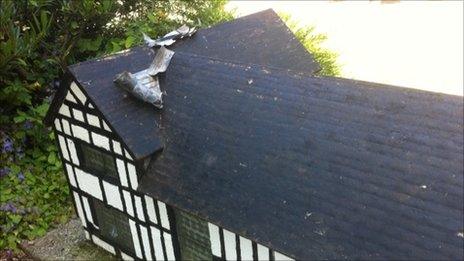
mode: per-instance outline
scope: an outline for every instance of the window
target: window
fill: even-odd
[[[115,209],[107,207],[101,202],[99,200],[93,199],[93,206],[96,214],[101,236],[105,239],[121,247],[124,251],[128,251],[132,254],[134,253],[134,249],[132,236],[129,223],[129,219],[121,212]]]
[[[110,154],[103,152],[88,145],[84,143],[79,143],[80,145],[81,156],[83,163],[83,167],[89,170],[98,174],[106,175],[112,177],[117,178],[118,176],[115,163],[115,159]]]
[[[211,251],[211,245],[209,235],[208,224],[207,222],[188,213],[180,210],[176,210],[176,222],[177,232],[179,243],[182,260],[212,260],[213,258]]]

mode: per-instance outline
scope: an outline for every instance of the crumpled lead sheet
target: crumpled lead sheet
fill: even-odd
[[[114,81],[117,86],[129,92],[139,99],[149,103],[160,109],[163,107],[162,98],[162,91],[161,91],[157,75],[158,74],[166,71],[174,53],[173,51],[169,50],[162,46],[157,52],[153,61],[149,68],[132,74],[132,73],[125,71],[122,73],[117,75]]]
[[[181,39],[185,37],[190,37],[196,32],[196,28],[194,27],[190,28],[186,25],[182,25],[182,26],[175,30],[168,33],[162,37],[155,40],[151,39],[150,37],[143,33],[143,37],[146,45],[149,47],[168,46],[171,45],[176,42],[177,39]]]

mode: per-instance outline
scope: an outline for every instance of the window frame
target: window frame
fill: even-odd
[[[116,185],[120,185],[119,174],[116,163],[116,157],[109,152],[92,144],[87,143],[78,139],[75,140],[77,154],[80,164],[80,168],[84,171],[94,175],[106,181],[108,181]],[[84,146],[86,146],[103,154],[104,155],[111,157],[114,168],[114,175],[105,173],[100,170],[93,168],[89,167],[84,155]]]
[[[130,227],[130,220],[131,220],[127,214],[111,206],[107,205],[103,202],[96,198],[90,197],[89,201],[92,214],[94,218],[94,222],[98,225],[98,229],[94,228],[93,233],[97,234],[103,240],[109,243],[113,246],[123,251],[123,252],[132,256],[135,256],[135,248],[133,240],[133,236]],[[119,214],[127,219],[127,224],[129,231],[129,235],[131,236],[132,248],[125,246],[118,241],[116,241],[111,238],[106,237],[102,232],[102,222],[106,222],[99,219],[97,212],[96,203],[98,203],[105,208],[111,211],[119,212]]]

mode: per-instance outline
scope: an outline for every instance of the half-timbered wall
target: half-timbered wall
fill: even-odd
[[[251,240],[236,234],[226,229],[220,227],[208,222],[209,235],[211,244],[211,252],[213,256],[213,259],[220,260],[274,260],[278,261],[283,260],[294,260],[289,257]]]
[[[172,260],[179,256],[175,236],[175,228],[172,211],[166,204],[136,191],[138,184],[138,170],[132,156],[102,117],[100,113],[77,85],[73,81],[54,121],[54,128],[62,157],[63,163],[74,201],[76,212],[84,227],[87,238],[104,249],[124,259]],[[133,249],[124,248],[121,243],[115,242],[101,236],[98,223],[103,221],[97,220],[93,200],[98,200],[106,206],[121,212],[128,218],[133,245]],[[81,149],[85,145],[104,153],[111,154],[117,171],[117,176],[112,177],[103,173],[93,173],[84,166]]]

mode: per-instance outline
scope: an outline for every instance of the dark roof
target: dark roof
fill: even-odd
[[[248,63],[260,64],[288,69],[303,69],[311,74],[319,69],[317,64],[312,57],[272,10],[267,10],[209,28],[200,30],[191,38],[179,42],[171,48],[175,51],[187,51],[198,54],[206,54],[211,57]],[[72,75],[90,96],[99,110],[103,112],[109,123],[126,144],[138,160],[154,153],[162,148],[162,144],[158,137],[158,116],[153,114],[151,105],[143,104],[131,97],[124,91],[114,87],[113,80],[115,75],[125,70],[135,72],[147,68],[154,57],[154,52],[149,49],[138,47],[122,53],[73,65],[69,69]],[[45,119],[46,124],[50,124],[60,105],[64,96],[57,94]]]
[[[236,64],[177,52],[160,84],[166,88],[165,106],[159,116],[149,109],[162,127],[158,134],[166,147],[142,179],[139,190],[169,204],[197,215],[217,224],[298,259],[462,259],[463,255],[463,238],[457,234],[463,232],[463,104],[461,97],[344,79],[309,77],[291,72],[254,65]]]
[[[258,64],[313,73],[321,69],[314,60],[311,54],[307,52],[305,48],[280,18],[271,8],[257,13],[239,18],[230,22],[223,23],[210,28],[198,31],[192,39],[177,42],[174,49],[176,51],[186,52],[219,59],[244,63]]]

